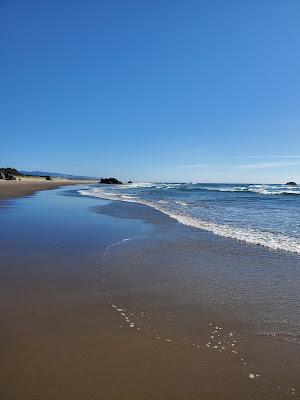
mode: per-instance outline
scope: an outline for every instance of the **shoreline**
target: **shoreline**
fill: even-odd
[[[5,200],[31,195],[38,191],[45,190],[55,189],[63,186],[67,186],[79,184],[94,184],[99,182],[95,180],[77,180],[59,179],[48,181],[41,179],[28,178],[21,181],[10,181],[0,180],[0,200]]]
[[[154,210],[156,210],[181,224],[191,228],[199,229],[201,231],[205,231],[210,232],[217,236],[231,240],[234,240],[239,242],[256,246],[261,246],[268,250],[275,251],[279,251],[280,253],[293,254],[300,257],[300,242],[283,234],[279,236],[263,230],[258,233],[255,229],[251,228],[236,227],[211,221],[199,220],[187,215],[168,210],[159,204],[140,199],[131,199],[119,197],[111,197],[105,193],[97,193],[98,188],[94,188],[80,191],[80,195],[98,198],[103,200],[114,201],[119,201],[127,203],[144,205]]]

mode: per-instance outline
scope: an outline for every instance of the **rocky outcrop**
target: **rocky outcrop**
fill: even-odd
[[[105,184],[121,184],[123,183],[115,178],[109,177],[111,178],[101,178],[100,182],[98,183]]]
[[[292,182],[287,182],[286,185],[291,186],[297,186],[297,183],[290,181]]]
[[[16,180],[16,176],[20,176],[23,175],[19,173],[16,169],[12,168],[0,168],[0,179],[7,180]]]
[[[53,180],[51,179],[53,178],[49,175],[42,176],[30,174],[28,175],[24,173],[19,172],[17,169],[13,168],[0,168],[0,179],[5,180],[17,180],[15,179],[22,180],[19,178],[25,177],[34,178],[32,177],[38,178],[45,179],[49,181]]]
[[[132,181],[128,181],[128,184],[132,184],[133,182]]]
[[[0,173],[4,173],[15,176],[20,176],[22,175],[17,169],[13,168],[0,168]]]

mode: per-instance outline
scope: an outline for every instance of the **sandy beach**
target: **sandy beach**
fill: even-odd
[[[93,183],[97,183],[97,181],[87,180],[81,180],[59,179],[54,179],[50,181],[46,181],[44,178],[26,177],[21,177],[21,180],[11,180],[13,181],[0,180],[0,200],[29,195],[37,191],[42,190],[47,190],[56,188],[62,186],[72,185],[76,184]]]
[[[268,400],[298,398],[297,384],[299,353],[293,344],[251,334],[249,323],[239,317],[242,305],[251,309],[247,295],[241,297],[241,304],[237,301],[237,314],[231,313],[228,296],[232,290],[227,288],[222,270],[230,264],[237,270],[236,253],[241,264],[251,257],[251,264],[259,266],[263,262],[271,268],[276,261],[290,266],[291,271],[298,266],[299,258],[282,256],[273,258],[273,253],[262,250],[253,253],[253,248],[228,240],[220,240],[204,232],[195,238],[194,232],[149,207],[82,197],[77,194],[78,187],[39,192],[36,196],[6,201],[0,209],[1,234],[0,247],[1,360],[0,391],[2,399],[129,399],[264,399]],[[243,274],[238,278],[232,275],[231,282],[249,282],[251,275]]]

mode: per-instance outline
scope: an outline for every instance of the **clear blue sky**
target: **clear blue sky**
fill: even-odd
[[[209,1],[145,0],[109,0],[105,1],[77,0],[26,1],[14,0],[1,0],[0,5],[1,62],[0,119],[0,164],[24,169],[34,169],[103,176],[110,175],[126,179],[167,181],[279,182],[292,179],[300,181],[300,4],[298,0]]]

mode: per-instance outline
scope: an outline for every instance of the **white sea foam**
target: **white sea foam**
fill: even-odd
[[[87,190],[80,190],[79,192],[81,195],[101,198],[109,200],[116,200],[139,203],[149,206],[156,209],[183,224],[209,231],[220,236],[234,239],[248,243],[264,246],[276,250],[286,251],[300,254],[300,239],[295,237],[290,237],[283,234],[270,232],[256,229],[237,227],[203,220],[199,217],[195,217],[181,213],[180,210],[171,210],[158,201],[150,201],[141,199],[136,196],[130,196],[119,193],[113,193],[98,187]]]
[[[237,186],[233,187],[229,186],[220,187],[195,185],[195,188],[206,191],[227,192],[246,192],[259,194],[264,195],[300,195],[300,187],[298,186],[294,187],[290,187],[285,185],[259,185]]]
[[[300,186],[277,185],[259,184],[253,184],[237,186],[228,185],[220,186],[194,184],[185,189],[188,190],[211,191],[218,192],[237,192],[254,193],[264,195],[268,195],[272,196],[277,195],[300,195]]]
[[[260,184],[238,185],[234,186],[230,185],[218,186],[214,185],[194,183],[195,184],[171,183],[160,183],[140,182],[135,183],[119,185],[117,190],[136,189],[148,188],[164,190],[181,189],[187,191],[202,191],[225,192],[246,192],[267,195],[300,195],[300,186],[277,185],[267,184]]]
[[[180,205],[184,207],[187,207],[188,205],[189,204],[183,201],[174,201],[175,203]]]

